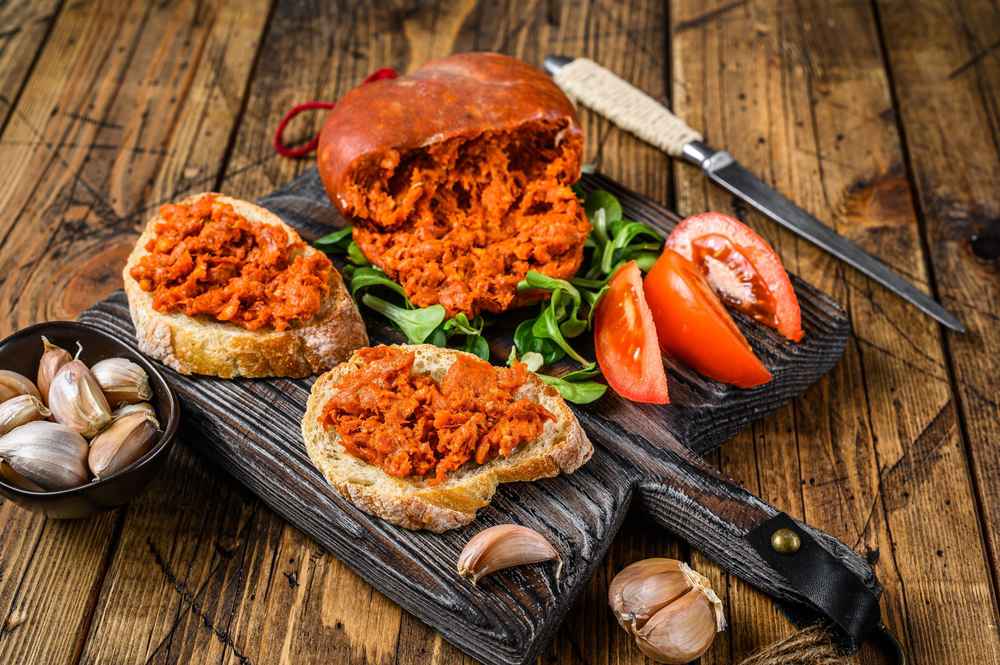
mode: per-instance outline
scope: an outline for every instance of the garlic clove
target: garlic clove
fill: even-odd
[[[130,413],[141,412],[147,413],[156,420],[157,416],[155,409],[151,403],[143,401],[133,404],[125,404],[118,407],[113,413],[113,418],[119,418]]]
[[[64,349],[49,342],[46,337],[42,336],[44,351],[39,364],[37,379],[37,386],[42,400],[47,404],[49,388],[55,375],[64,365],[72,360],[70,353]]]
[[[651,616],[692,588],[710,588],[709,581],[689,567],[686,563],[666,558],[650,558],[629,565],[616,576],[609,587],[609,602],[621,626],[631,633],[641,628]]]
[[[17,473],[46,490],[56,490],[67,489],[87,483],[89,479],[86,463],[88,452],[88,442],[78,433],[63,425],[46,421],[35,421],[20,426],[0,438],[0,455]]]
[[[32,491],[44,491],[44,489],[17,472],[4,459],[0,458],[0,481],[23,490]]]
[[[125,358],[108,358],[93,365],[90,369],[97,380],[109,403],[116,405],[122,403],[136,403],[147,400],[153,396],[148,376],[141,366]]]
[[[8,370],[0,370],[0,402],[3,402],[19,395],[25,394],[32,395],[40,399],[42,396],[32,381],[26,377],[16,372]]]
[[[477,534],[467,543],[458,560],[458,572],[463,576],[471,578],[473,585],[483,576],[491,572],[513,566],[540,562],[554,559],[559,562],[556,573],[557,577],[562,564],[560,556],[542,535],[532,530],[518,525],[506,524],[491,527]]]
[[[142,457],[152,448],[159,425],[155,417],[142,410],[118,418],[100,432],[91,442],[88,460],[88,465],[95,478],[101,479],[125,468]]]
[[[622,570],[613,580],[609,588],[609,602],[621,626],[634,636],[642,652],[657,662],[682,664],[698,658],[710,645],[716,633],[726,628],[721,601],[711,587],[708,579],[693,570],[685,563],[671,559],[653,558],[634,563]]]
[[[43,420],[51,416],[51,411],[44,405],[40,399],[32,395],[24,394],[0,403],[0,437],[17,427],[31,421]]]
[[[62,367],[53,379],[49,389],[49,406],[55,420],[88,438],[94,437],[112,418],[110,407],[96,379],[83,362],[79,360],[73,360]]]
[[[692,589],[655,613],[635,635],[636,642],[640,650],[654,661],[671,665],[682,665],[698,658],[709,648],[717,632],[717,620],[712,601],[699,589]]]

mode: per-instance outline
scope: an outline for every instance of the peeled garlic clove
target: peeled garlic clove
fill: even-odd
[[[0,481],[12,486],[25,490],[32,491],[44,491],[44,489],[35,483],[26,478],[13,469],[4,459],[0,459]]]
[[[99,479],[120,471],[139,459],[151,449],[158,426],[156,419],[144,411],[139,411],[117,418],[91,441],[88,459],[88,466],[95,477]]]
[[[110,407],[96,379],[83,362],[79,360],[73,360],[63,366],[53,379],[49,391],[49,406],[55,420],[88,438],[94,437],[112,418]]]
[[[0,437],[17,427],[31,421],[43,420],[51,416],[51,411],[44,405],[40,399],[32,395],[21,395],[0,403]]]
[[[142,412],[147,413],[155,419],[158,418],[154,407],[148,402],[139,402],[134,404],[125,404],[116,409],[113,413],[113,418],[118,418],[131,413]]]
[[[147,400],[152,397],[148,376],[141,366],[125,358],[110,358],[98,362],[90,368],[110,404],[135,403]]]
[[[31,380],[24,376],[16,372],[8,370],[0,370],[0,402],[3,402],[19,395],[26,394],[41,398],[41,394]]]
[[[86,463],[89,448],[86,440],[78,433],[63,425],[46,421],[37,421],[22,425],[0,438],[0,455],[17,473],[46,490],[60,490],[79,486],[89,481]]]
[[[52,380],[58,371],[66,364],[72,360],[70,353],[64,349],[49,342],[46,337],[42,336],[44,351],[39,364],[37,379],[37,386],[42,400],[47,404],[49,388]]]
[[[641,630],[635,634],[636,642],[640,650],[652,660],[670,665],[682,665],[698,658],[709,648],[717,632],[716,614],[712,603],[704,593],[696,589],[692,589],[654,614]]]
[[[526,527],[508,524],[491,527],[475,535],[466,545],[459,558],[457,566],[460,574],[471,579],[474,586],[479,578],[491,572],[513,566],[540,562],[554,559],[558,561],[557,576],[562,564],[561,558],[551,545],[538,533]]]
[[[634,637],[640,649],[654,661],[671,664],[683,664],[695,659],[707,650],[717,632],[726,628],[721,601],[711,588],[709,580],[691,569],[687,564],[672,559],[654,558],[637,562],[627,567],[616,576],[609,587],[609,601],[620,624]]]

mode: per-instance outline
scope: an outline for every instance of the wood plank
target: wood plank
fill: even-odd
[[[73,318],[97,299],[121,286],[120,269],[155,197],[171,198],[189,187],[212,188],[240,110],[256,48],[268,14],[267,3],[117,3],[88,2],[63,7],[0,140],[0,157],[21,167],[2,184],[0,264],[4,275],[0,295],[7,304],[0,325],[5,333],[42,319]],[[129,558],[137,551],[115,549],[124,511],[144,509],[138,500],[127,509],[82,522],[45,521],[4,503],[4,543],[0,550],[0,607],[12,631],[0,633],[0,658],[5,662],[71,663],[81,652],[111,553]],[[175,452],[160,486],[142,497],[160,507],[158,520],[174,510],[168,499],[189,481],[182,452]],[[95,650],[144,647],[146,639],[124,644],[113,623],[97,621],[105,641],[88,642]],[[147,624],[143,597],[113,593],[123,582],[114,575],[103,593],[134,600],[129,608],[151,634],[156,623]],[[152,571],[160,571],[148,557],[140,562]],[[146,537],[123,529],[124,539]],[[221,67],[226,52],[233,60]]]
[[[1000,340],[995,333],[1000,313],[1000,281],[996,278],[1000,249],[1000,201],[996,198],[1000,167],[1000,62],[997,58],[997,39],[1000,34],[1000,7],[994,2],[920,0],[906,4],[882,1],[876,4],[898,104],[898,121],[904,133],[924,235],[936,286],[942,302],[967,326],[967,334],[947,334],[947,345],[966,447],[951,454],[966,457],[975,481],[976,502],[970,505],[952,491],[941,492],[933,506],[939,520],[960,535],[960,542],[933,540],[925,548],[934,552],[928,567],[930,574],[912,590],[918,603],[946,604],[954,589],[940,583],[941,575],[965,577],[962,601],[980,608],[972,624],[997,623],[997,562],[1000,555],[1000,454],[997,450],[1000,384],[997,369]],[[961,560],[985,558],[977,546],[984,540],[992,574],[973,575],[962,568]],[[948,648],[923,631],[914,636],[922,651],[938,658]],[[970,510],[981,511],[985,533],[969,528],[960,516]],[[997,663],[1000,653],[994,631],[985,631],[984,651]],[[933,460],[941,448],[932,448],[923,453]]]
[[[3,3],[0,7],[0,92],[0,129],[1,131],[13,108],[25,80],[35,61],[55,18],[61,0],[18,0]]]
[[[819,285],[847,306],[856,326],[847,354],[829,377],[762,426],[722,449],[722,469],[785,509],[879,559],[876,568],[886,589],[882,604],[887,624],[903,638],[909,652],[934,653],[934,662],[989,662],[996,652],[993,638],[959,647],[932,628],[969,623],[979,612],[991,617],[995,611],[984,584],[969,586],[969,579],[990,579],[982,550],[966,535],[979,533],[971,482],[965,465],[939,330],[898,298],[741,206],[706,182],[695,169],[678,166],[678,207],[682,213],[713,209],[743,217],[772,241],[789,270]],[[708,144],[729,150],[735,158],[819,218],[927,289],[927,277],[917,222],[908,193],[905,168],[873,12],[865,3],[776,2],[683,2],[673,4],[675,109],[704,132]],[[741,657],[757,642],[791,632],[766,603],[739,592],[748,605],[731,633],[734,656]],[[928,569],[942,572],[932,580],[934,589],[948,588],[962,602],[940,603],[927,593]],[[935,550],[964,547],[966,558],[942,571]],[[925,519],[940,510],[947,494],[960,526]],[[880,658],[868,648],[863,658]]]

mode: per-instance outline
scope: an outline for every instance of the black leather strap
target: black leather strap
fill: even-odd
[[[775,605],[800,629],[823,618],[830,619],[836,628],[835,634],[842,647],[850,654],[855,653],[879,623],[880,615],[878,596],[868,586],[814,539],[798,521],[782,512],[746,534],[746,539],[765,561],[811,602],[812,606],[775,601]],[[781,528],[791,529],[799,535],[801,542],[799,550],[792,554],[779,554],[771,544],[772,533]]]

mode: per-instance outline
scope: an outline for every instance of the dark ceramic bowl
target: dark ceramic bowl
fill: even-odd
[[[92,327],[76,322],[61,321],[37,324],[17,332],[0,342],[0,368],[18,372],[35,381],[38,364],[44,350],[41,335],[76,356],[79,341],[82,346],[81,358],[89,367],[103,359],[122,356],[136,363],[146,371],[154,394],[152,399],[162,431],[152,449],[142,458],[119,472],[76,488],[54,491],[27,491],[0,481],[0,495],[28,510],[54,518],[79,518],[92,516],[127,503],[149,484],[162,466],[176,438],[180,411],[176,395],[158,368],[137,350]]]

